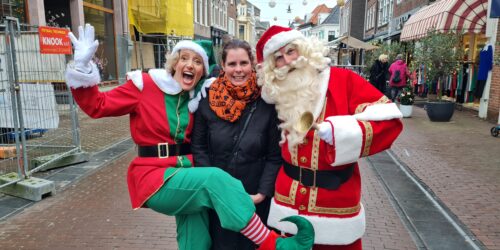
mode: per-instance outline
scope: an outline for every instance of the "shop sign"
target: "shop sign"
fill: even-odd
[[[61,28],[48,27],[44,26],[39,26],[39,32],[40,54],[72,54],[71,42],[68,36],[69,30]]]

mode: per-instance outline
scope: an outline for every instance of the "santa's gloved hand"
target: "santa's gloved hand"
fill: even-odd
[[[91,24],[86,24],[85,27],[79,26],[79,38],[76,38],[72,32],[68,34],[74,48],[74,68],[79,71],[83,73],[89,73],[92,71],[92,67],[90,63],[93,56],[96,51],[99,44],[97,40],[95,40],[95,33],[94,28]]]
[[[333,127],[332,123],[328,121],[325,121],[318,124],[318,134],[320,138],[326,142],[331,145],[333,145],[333,134],[332,136],[333,131]]]

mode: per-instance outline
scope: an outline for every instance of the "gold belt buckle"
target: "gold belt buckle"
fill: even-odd
[[[159,143],[157,144],[158,154],[158,158],[168,158],[169,156],[169,154],[168,143]],[[162,152],[161,147],[164,146],[165,146],[165,153],[167,154],[163,155]]]

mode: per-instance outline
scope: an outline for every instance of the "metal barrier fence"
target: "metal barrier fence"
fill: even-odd
[[[8,186],[30,178],[32,174],[45,168],[51,164],[75,153],[81,152],[77,111],[71,95],[64,83],[64,73],[66,65],[66,59],[65,55],[45,54],[40,54],[40,48],[37,27],[26,27],[27,31],[20,31],[18,22],[13,18],[6,18],[0,29],[0,52],[0,178],[0,188]]]

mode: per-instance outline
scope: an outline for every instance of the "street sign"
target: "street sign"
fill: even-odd
[[[68,36],[69,30],[61,28],[57,28],[44,26],[39,26],[39,32],[40,54],[72,54],[71,42]]]

